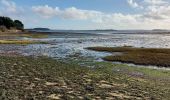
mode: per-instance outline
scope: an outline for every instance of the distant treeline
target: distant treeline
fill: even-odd
[[[19,20],[12,20],[12,19],[8,17],[0,16],[0,28],[13,29],[23,30],[24,28],[24,24]]]

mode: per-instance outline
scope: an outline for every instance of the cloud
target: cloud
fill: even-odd
[[[15,3],[9,0],[1,0],[1,4],[6,8],[8,9],[4,10],[11,13],[17,13],[17,8]]]
[[[167,0],[144,0],[144,2],[149,4],[152,5],[160,5],[168,3],[168,2],[165,1]]]
[[[165,1],[160,1],[158,2],[151,0],[146,1],[146,0],[141,3],[141,2],[138,4],[133,1],[134,0],[129,0],[129,3],[135,7],[144,7],[140,13],[129,14],[117,13],[107,13],[99,11],[79,9],[75,7],[71,7],[63,9],[61,9],[58,7],[56,7],[54,8],[47,5],[43,6],[36,6],[32,7],[32,10],[39,15],[45,18],[50,18],[55,17],[68,20],[84,20],[91,21],[91,22],[104,27],[104,26],[113,27],[117,26],[124,27],[140,28],[157,27],[161,25],[163,25],[160,27],[169,27],[165,25],[170,25],[170,24],[162,24],[170,21],[170,6],[169,2],[168,4],[162,3]],[[156,23],[158,24],[153,24]]]
[[[1,8],[0,6],[0,12],[4,15],[8,16],[9,15],[21,15],[19,14],[23,13],[23,8],[16,5],[16,3],[11,0],[0,0],[0,4]]]
[[[128,20],[134,20],[133,16],[134,17],[137,15],[125,15],[121,13],[106,13],[98,11],[92,10],[87,10],[79,9],[75,7],[65,8],[67,9],[62,10],[58,7],[54,8],[50,7],[47,5],[44,6],[36,6],[32,7],[32,10],[39,15],[45,18],[57,17],[60,18],[65,19],[82,20],[90,20],[94,22],[104,22],[109,19],[109,20],[113,20],[113,18],[116,22],[120,21],[118,22],[125,20],[123,21]]]
[[[59,12],[62,12],[58,15],[61,17],[68,19],[81,19],[79,20],[93,19],[94,17],[98,17],[97,16],[102,14],[102,13],[98,11],[88,10],[84,10],[78,9],[74,7],[69,7],[71,8],[67,8],[64,10]]]
[[[58,17],[58,18],[74,20],[91,20],[93,22],[99,23],[112,22],[110,21],[115,22],[120,22],[125,21],[123,22],[135,20],[135,18],[133,18],[137,15],[125,15],[121,13],[117,13],[109,14],[98,11],[92,10],[85,10],[79,9],[75,7],[73,7],[67,8],[63,10],[59,9],[59,7],[54,8],[50,7],[47,5],[43,6],[36,6],[32,7],[32,10],[39,15],[45,18]]]
[[[65,19],[78,19],[83,20],[92,18],[96,17],[100,14],[102,13],[98,11],[86,10],[84,10],[78,9],[74,7],[67,8],[63,10],[59,9],[59,7],[54,8],[50,7],[47,5],[43,6],[36,6],[32,7],[32,10],[36,13],[40,15],[45,18],[49,18],[57,16],[58,17]]]
[[[132,15],[128,14],[127,15],[120,13],[106,13],[99,11],[91,10],[87,10],[79,9],[75,7],[66,8],[63,10],[62,10],[58,7],[53,8],[47,5],[43,6],[36,6],[32,7],[32,10],[36,13],[42,17],[46,18],[50,18],[55,17],[68,20],[84,20],[91,21],[93,23],[100,24],[102,26],[108,26],[113,27],[114,25],[118,25],[122,23],[126,25],[126,24],[133,23],[133,24],[138,22],[137,19],[138,19],[142,16],[137,14]]]
[[[140,9],[144,8],[138,4],[138,3],[133,0],[127,0],[128,3],[131,7],[136,8],[142,8]]]
[[[147,5],[145,8],[145,13],[143,15],[144,17],[156,20],[165,20],[170,19],[170,12],[169,14],[170,10],[170,3],[165,0],[144,0],[144,1]]]
[[[40,15],[41,15],[46,18],[49,18],[55,16],[60,12],[58,7],[54,8],[50,7],[47,5],[43,6],[40,6],[32,7],[32,10]]]
[[[139,28],[147,29],[148,28],[169,28],[170,24],[170,3],[166,0],[141,0],[143,1],[135,0],[126,0],[130,7],[134,8],[136,12],[127,14],[127,13],[118,12],[108,13],[100,11],[94,10],[87,10],[74,7],[70,7],[62,9],[58,7],[53,7],[48,5],[44,5],[36,6],[31,7],[31,12],[28,12],[30,9],[29,10],[24,12],[23,10],[24,8],[18,5],[14,2],[11,0],[0,0],[0,15],[8,16],[19,19],[26,20],[30,19],[30,21],[32,17],[27,17],[29,16],[22,14],[25,13],[32,13],[32,11],[43,18],[49,18],[47,19],[53,18],[64,19],[68,21],[72,20],[76,22],[82,21],[84,22],[85,21],[89,23],[89,27],[112,28]]]

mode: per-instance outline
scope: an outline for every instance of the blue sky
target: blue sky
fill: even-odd
[[[0,0],[0,15],[3,16],[8,16],[14,19],[18,19],[23,21],[25,25],[26,28],[43,27],[48,27],[54,29],[156,29],[169,29],[170,27],[170,0]]]

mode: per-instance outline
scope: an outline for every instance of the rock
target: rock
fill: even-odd
[[[62,79],[60,79],[58,80],[60,85],[65,86],[67,85],[65,81]]]
[[[16,62],[15,64],[14,62],[13,66],[17,66]]]
[[[102,84],[98,87],[103,88],[112,88],[113,86],[109,84]]]
[[[46,82],[45,84],[48,86],[54,86],[58,84],[58,83]]]
[[[48,98],[56,100],[60,100],[60,95],[52,94],[48,96]]]
[[[94,87],[90,85],[86,85],[85,88],[87,91],[94,91]]]

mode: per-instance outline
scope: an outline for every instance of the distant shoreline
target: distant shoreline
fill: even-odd
[[[157,30],[159,31],[147,30],[115,30],[117,31],[113,30],[109,30],[111,31],[105,30],[27,30],[26,28],[26,31],[36,33],[41,33],[46,34],[44,33],[49,34],[65,34],[63,33],[68,34],[76,34],[74,33],[79,34],[101,34],[99,33],[106,34],[104,33],[109,34],[107,33],[112,34],[170,34],[170,31],[161,31]]]

